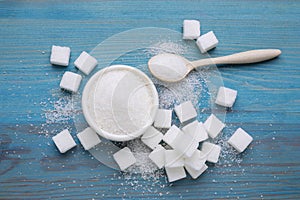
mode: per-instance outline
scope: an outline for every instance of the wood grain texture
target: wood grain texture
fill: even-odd
[[[283,1],[239,1],[235,0],[225,1],[70,1],[66,2],[56,1],[0,1],[0,103],[1,107],[0,114],[0,199],[123,199],[179,199],[300,199],[300,193],[300,76],[300,2],[291,0]],[[219,67],[225,85],[238,90],[238,100],[233,109],[226,117],[226,122],[242,127],[255,137],[251,148],[241,155],[242,163],[223,164],[213,167],[196,181],[189,178],[164,187],[136,176],[127,181],[122,174],[103,165],[83,151],[79,146],[65,155],[60,155],[56,150],[50,138],[58,129],[71,128],[73,135],[77,134],[71,119],[60,124],[45,125],[44,109],[51,106],[51,103],[41,104],[50,100],[57,100],[57,96],[53,95],[53,89],[57,89],[63,72],[67,70],[77,71],[72,65],[66,68],[52,67],[49,63],[50,46],[54,44],[69,46],[72,51],[71,64],[83,50],[89,51],[102,41],[116,33],[139,27],[161,27],[180,31],[183,19],[200,19],[202,34],[213,29],[220,42],[219,46],[210,52],[210,56],[221,56],[250,49],[277,48],[282,49],[282,54],[279,58],[266,62],[253,65],[244,65],[239,67],[229,66]]]

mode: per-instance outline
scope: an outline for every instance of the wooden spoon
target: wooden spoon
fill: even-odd
[[[160,54],[153,57],[149,60],[148,65],[151,73],[157,78],[163,81],[168,82],[177,82],[181,80],[192,70],[196,68],[210,65],[215,64],[244,64],[255,63],[268,60],[276,57],[280,55],[281,51],[278,49],[263,49],[259,50],[252,50],[221,57],[203,59],[194,61],[190,61],[183,57],[178,55],[172,54]]]

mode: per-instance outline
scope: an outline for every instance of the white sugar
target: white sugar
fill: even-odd
[[[154,44],[148,48],[148,49],[144,52],[150,56],[152,56],[164,53],[180,54],[184,54],[187,50],[186,47],[183,46],[177,43],[171,42],[159,42],[155,44]]]

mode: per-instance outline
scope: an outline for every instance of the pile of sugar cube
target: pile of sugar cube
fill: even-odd
[[[68,67],[69,63],[71,51],[69,47],[59,46],[53,45],[51,51],[50,59],[50,63],[54,65]],[[80,84],[82,80],[82,76],[79,74],[70,71],[66,71],[63,76],[60,82],[60,88],[67,91],[74,93],[78,91]],[[65,129],[53,137],[52,138],[60,153],[64,153],[76,146],[76,143],[72,137],[68,129]],[[86,75],[89,75],[92,70],[96,67],[98,63],[96,59],[85,51],[83,51],[75,61],[74,64],[76,68]],[[92,148],[96,145],[100,143],[101,141],[98,135],[92,128],[88,127],[81,132],[77,134],[78,138],[85,150],[88,150]]]
[[[213,31],[210,31],[202,35],[200,33],[200,21],[196,20],[184,20],[183,23],[183,39],[188,40],[196,40],[196,43],[199,48],[201,52],[201,53],[205,53],[210,50],[214,48],[218,45],[219,42],[215,35]]]
[[[169,182],[173,182],[185,178],[187,172],[193,179],[197,178],[208,169],[207,162],[214,163],[218,162],[221,151],[221,147],[217,144],[212,143],[211,140],[217,138],[225,127],[225,124],[213,114],[208,117],[204,123],[197,121],[197,112],[190,100],[174,107],[174,111],[181,124],[181,129],[172,123],[172,116],[173,110],[162,109],[158,109],[153,125],[149,127],[141,137],[141,141],[153,151],[149,155],[150,160],[160,169],[164,168],[166,172]],[[203,54],[217,46],[218,40],[212,31],[200,36],[200,22],[196,20],[184,20],[183,25],[183,39],[192,40],[196,39],[197,45]],[[227,142],[239,153],[243,152],[249,145],[253,139],[248,133],[239,127],[232,135]],[[112,155],[122,172],[136,163],[137,161],[129,147],[125,147]],[[102,141],[99,136],[92,128],[88,127],[76,135],[85,150],[90,150]],[[70,48],[52,45],[50,61],[52,65],[68,66],[70,57]],[[220,87],[216,97],[215,103],[223,107],[231,108],[235,102],[237,95],[237,91],[226,87]],[[69,131],[65,129],[52,138],[59,151],[64,153],[76,146],[76,144]],[[60,87],[65,90],[76,93],[81,83],[82,75],[67,71],[64,74],[60,83]],[[75,61],[74,65],[87,76],[97,65],[97,60],[86,52],[84,50]],[[165,135],[159,130],[166,130]]]
[[[71,51],[69,47],[65,47],[53,45],[52,47],[50,59],[50,63],[54,65],[63,66],[68,66],[70,57]],[[65,90],[75,93],[78,91],[82,79],[81,75],[70,71],[66,71],[63,75],[63,76],[60,83],[60,87]],[[86,75],[90,74],[90,73],[96,66],[98,62],[97,61],[94,57],[87,53],[88,52],[83,51],[77,59],[75,60],[74,65],[82,72]]]
[[[141,137],[141,141],[153,151],[149,155],[150,160],[160,169],[164,167],[169,181],[170,182],[176,181],[186,177],[186,170],[194,180],[198,178],[208,167],[205,162],[217,163],[220,155],[221,150],[220,146],[209,141],[210,138],[214,139],[221,133],[225,126],[225,124],[213,114],[208,117],[204,123],[196,121],[197,113],[191,101],[187,101],[175,106],[174,110],[179,120],[184,125],[180,130],[176,125],[172,125],[172,110],[159,109],[154,120],[153,126],[150,126]],[[244,151],[253,139],[250,135],[241,128],[238,128],[229,139],[228,143],[240,153]],[[52,138],[59,151],[63,154],[77,145],[67,128]],[[92,128],[88,127],[76,135],[85,150],[89,150],[101,142],[99,136]],[[136,163],[136,159],[129,148],[125,147],[112,155],[121,170],[124,171],[129,167]],[[228,107],[232,107],[235,101],[237,95],[237,91],[224,87],[220,87],[216,99],[215,103],[222,106]],[[169,129],[164,134],[157,129]]]
[[[153,150],[149,155],[150,160],[160,169],[164,167],[169,181],[172,182],[182,179],[186,177],[186,171],[194,179],[198,178],[208,167],[205,162],[217,163],[221,152],[221,147],[218,145],[211,142],[211,140],[217,137],[221,133],[225,126],[225,124],[213,114],[208,117],[204,123],[200,122],[196,120],[197,114],[196,110],[190,101],[187,101],[175,106],[174,110],[180,122],[180,123],[184,125],[180,130],[176,125],[172,125],[172,110],[159,109],[157,113],[153,125],[141,136],[141,141]],[[240,153],[244,151],[253,140],[249,134],[241,128],[238,128],[229,139],[227,142]],[[131,151],[127,146],[113,155],[114,158],[122,171],[133,165],[136,161],[136,159]],[[232,107],[236,99],[237,91],[226,87],[220,87],[216,99],[215,103],[221,106]],[[168,129],[165,134],[164,134],[157,129]]]

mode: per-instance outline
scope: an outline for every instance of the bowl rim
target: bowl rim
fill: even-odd
[[[154,118],[157,112],[159,103],[158,93],[154,84],[152,81],[145,73],[138,69],[127,65],[111,65],[100,70],[93,75],[88,81],[83,89],[82,100],[81,99],[83,114],[85,119],[90,127],[96,131],[99,135],[107,139],[115,141],[126,141],[134,139],[140,136],[153,124]],[[130,134],[122,135],[113,134],[101,129],[93,119],[93,117],[91,114],[91,100],[93,102],[93,94],[94,94],[92,90],[95,90],[97,80],[101,75],[110,71],[114,71],[115,70],[126,70],[134,73],[142,78],[142,80],[145,80],[145,83],[150,86],[154,101],[154,105],[152,106],[151,115],[153,113],[152,120],[147,123],[143,128],[136,131]]]

